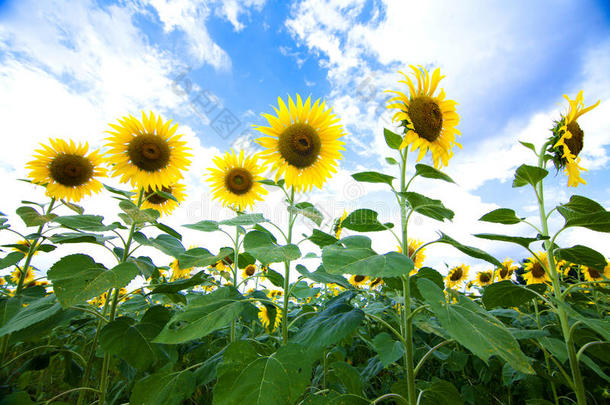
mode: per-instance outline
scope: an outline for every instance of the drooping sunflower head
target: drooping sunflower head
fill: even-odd
[[[446,277],[446,284],[448,288],[453,288],[459,285],[468,278],[469,266],[463,264],[458,266],[451,268]]]
[[[258,156],[256,155],[245,157],[242,150],[237,157],[234,151],[226,152],[224,156],[217,156],[213,160],[217,168],[210,168],[208,181],[211,183],[213,198],[221,201],[224,206],[229,206],[240,212],[247,207],[252,208],[256,201],[263,200],[262,196],[268,193],[259,181],[264,179],[261,175],[263,171],[263,165],[258,164]]]
[[[186,193],[185,195],[186,186],[180,183],[176,183],[169,186],[164,186],[159,189],[149,187],[144,190],[143,198],[142,209],[147,209],[151,208],[157,210],[162,214],[169,215],[186,199]],[[157,192],[158,191],[172,196],[177,200],[174,200]],[[137,201],[137,189],[135,194],[132,200]]]
[[[404,136],[400,148],[411,146],[411,151],[419,150],[417,161],[421,160],[429,149],[430,150],[435,167],[447,166],[449,160],[453,155],[452,149],[453,145],[462,146],[454,140],[460,133],[456,127],[460,121],[455,108],[457,102],[445,99],[445,93],[442,88],[438,95],[434,95],[440,81],[444,76],[440,75],[439,67],[430,75],[424,68],[410,65],[417,81],[417,88],[411,77],[400,71],[406,80],[398,81],[407,85],[410,91],[409,95],[400,91],[386,90],[397,95],[388,101],[387,109],[398,109],[392,119],[399,122],[404,131]]]
[[[318,99],[312,105],[309,97],[304,103],[297,93],[296,104],[290,96],[287,107],[282,99],[278,98],[279,109],[274,108],[278,117],[268,114],[263,114],[269,123],[269,127],[259,126],[255,128],[267,136],[256,139],[258,143],[266,149],[260,153],[265,162],[271,164],[276,173],[277,181],[283,174],[287,187],[294,187],[296,191],[309,191],[314,185],[321,189],[323,184],[337,169],[338,161],[342,156],[340,151],[344,149],[344,143],[338,139],[345,135],[338,119],[330,108],[326,110],[326,105]]]
[[[160,116],[156,117],[152,111],[148,117],[143,111],[141,121],[130,115],[118,120],[119,124],[109,124],[115,131],[105,131],[111,135],[108,139],[107,137],[109,150],[105,161],[112,165],[112,175],[120,178],[121,183],[129,183],[135,187],[147,189],[160,189],[171,186],[183,177],[182,173],[190,164],[190,154],[185,142],[181,140],[182,135],[176,134],[178,127],[177,123],[170,127],[171,120],[164,122]]]
[[[507,258],[501,264],[501,266],[495,269],[495,276],[497,281],[510,280],[514,272],[518,267],[514,264],[512,260]]]
[[[76,144],[71,140],[67,142],[60,139],[49,139],[49,145],[41,144],[42,148],[35,151],[34,159],[26,164],[26,168],[30,170],[29,176],[35,184],[46,185],[46,195],[58,199],[65,199],[69,201],[77,202],[84,197],[101,191],[103,187],[101,182],[97,178],[106,176],[107,172],[102,166],[102,158],[97,151],[93,151],[88,154],[88,144]]]
[[[257,270],[257,266],[253,264],[249,264],[243,269],[242,274],[243,278],[245,279],[254,275],[255,274]]]
[[[549,274],[549,264],[548,257],[546,252],[541,251],[536,254],[537,257],[533,257],[527,258],[524,264],[524,272],[522,276],[528,285],[531,284],[539,284],[551,281]]]
[[[579,155],[584,146],[584,132],[576,120],[581,116],[599,105],[600,101],[588,107],[584,106],[583,93],[582,89],[575,99],[571,101],[567,94],[563,96],[568,100],[569,106],[568,114],[562,115],[560,120],[555,122],[555,126],[552,129],[552,134],[549,139],[552,143],[552,149],[550,150],[554,164],[558,170],[563,169],[568,177],[568,186],[576,187],[580,184],[587,184],[580,176],[580,171],[586,170],[579,165],[580,161]]]
[[[585,280],[591,282],[596,281],[600,281],[606,279],[610,279],[610,262],[607,262],[606,266],[603,269],[586,266],[581,266],[581,272],[583,273]]]
[[[273,332],[277,328],[278,328],[281,322],[281,312],[273,305],[262,305],[259,309],[258,316],[263,326],[268,331]]]
[[[362,287],[369,282],[370,278],[368,276],[356,275],[352,275],[349,279],[350,284],[351,284],[357,288],[361,288]]]
[[[493,279],[493,274],[491,270],[489,271],[482,271],[477,273],[475,282],[481,287],[483,287],[491,284]]]

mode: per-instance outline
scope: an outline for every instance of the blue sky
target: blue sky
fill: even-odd
[[[271,0],[184,0],[60,1],[0,1],[0,115],[5,126],[3,139],[11,139],[10,147],[1,151],[2,186],[23,197],[35,191],[13,180],[26,175],[23,166],[35,145],[51,136],[69,136],[101,147],[103,132],[115,118],[144,109],[158,111],[180,123],[197,156],[187,177],[190,199],[171,219],[177,224],[193,222],[201,217],[220,215],[207,201],[209,193],[202,176],[212,156],[231,147],[252,149],[252,124],[262,124],[261,112],[271,113],[278,97],[299,94],[327,100],[348,130],[347,149],[339,172],[326,188],[308,197],[323,207],[329,223],[346,208],[375,207],[384,219],[396,221],[397,212],[387,204],[389,194],[380,187],[356,184],[348,175],[359,170],[381,170],[395,175],[383,161],[388,152],[381,135],[389,114],[382,108],[386,95],[382,90],[399,88],[397,70],[407,70],[409,63],[442,70],[447,98],[457,100],[463,150],[457,149],[447,171],[460,186],[415,182],[415,190],[441,200],[456,212],[454,224],[441,224],[422,218],[414,226],[414,234],[424,240],[432,239],[439,228],[466,243],[476,244],[501,258],[523,256],[523,252],[501,244],[477,240],[471,233],[503,231],[475,221],[483,214],[497,207],[519,208],[521,216],[537,217],[529,190],[511,190],[512,173],[520,163],[534,163],[533,156],[516,142],[521,139],[541,146],[553,122],[567,107],[563,94],[573,97],[583,88],[587,106],[601,99],[603,104],[580,120],[586,134],[583,165],[590,170],[584,175],[588,185],[568,190],[562,172],[548,182],[548,203],[565,202],[573,192],[590,197],[610,207],[608,174],[610,138],[610,4],[605,1],[493,1],[433,2],[390,0],[275,1]],[[609,257],[608,237],[581,230],[563,235],[566,246],[587,241]],[[460,260],[483,266],[440,246],[430,254],[432,265]],[[267,215],[275,215],[282,197],[271,193]],[[233,118],[231,129],[215,130],[219,116]],[[526,235],[529,230],[518,225],[506,228],[507,233]],[[375,241],[382,250],[390,239],[378,234]],[[92,210],[106,208],[98,201],[90,201]],[[15,200],[1,210],[14,212]]]

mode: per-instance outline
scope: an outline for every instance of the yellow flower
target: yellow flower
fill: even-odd
[[[247,265],[242,271],[242,277],[245,279],[252,276],[256,273],[257,269],[257,266],[253,264],[249,264],[251,265]]]
[[[255,128],[267,136],[257,139],[258,143],[267,150],[260,153],[266,164],[271,164],[276,173],[276,182],[283,174],[287,187],[294,187],[296,191],[309,191],[314,185],[321,189],[323,184],[331,175],[337,171],[337,160],[342,158],[340,151],[345,150],[343,142],[338,139],[345,135],[336,115],[332,113],[332,109],[325,109],[325,102],[320,103],[318,98],[312,106],[310,97],[303,103],[301,97],[297,94],[296,105],[290,96],[287,105],[278,97],[279,110],[274,107],[278,117],[268,114],[263,114],[270,125],[269,127],[259,126]]]
[[[33,267],[29,266],[24,281],[24,285],[28,284],[34,281],[35,276]],[[22,274],[22,270],[18,268],[15,268],[11,274],[10,278],[13,283],[18,284]]]
[[[451,269],[446,277],[446,283],[448,288],[453,288],[457,286],[467,279],[468,276],[469,266],[462,264]]]
[[[183,177],[182,173],[190,164],[189,156],[191,156],[185,142],[181,140],[182,135],[176,135],[178,124],[174,125],[170,128],[171,120],[164,123],[161,116],[156,117],[151,111],[149,118],[143,111],[141,122],[130,115],[118,120],[120,125],[108,124],[117,132],[107,131],[111,136],[107,138],[109,150],[106,159],[108,163],[113,165],[112,175],[119,178],[122,183],[130,183],[133,187],[148,189],[161,189],[165,187],[170,187]]]
[[[163,214],[169,215],[185,200],[186,196],[185,194],[186,186],[180,183],[176,183],[170,186],[163,186],[159,191],[172,195],[177,201],[157,194],[155,189],[149,187],[145,190],[143,195],[144,201],[141,208],[143,209],[147,209],[151,208],[156,210]],[[137,202],[137,194],[139,190],[134,190],[136,194],[133,198]]]
[[[518,267],[514,264],[512,260],[507,258],[501,264],[501,266],[495,269],[495,275],[496,281],[510,280],[514,272]]]
[[[271,305],[262,305],[259,309],[258,316],[260,320],[262,325],[269,331],[273,332],[280,324],[281,320],[281,312],[275,306]]]
[[[605,279],[610,279],[610,263],[607,263],[603,270],[586,266],[581,266],[581,271],[585,278],[585,280],[590,282],[595,281],[601,281]]]
[[[337,221],[335,224],[335,230],[334,228],[335,233],[335,237],[336,239],[340,239],[340,236],[342,232],[342,224],[348,215],[347,211],[345,209],[342,215]]]
[[[33,182],[42,185],[46,184],[46,194],[53,198],[77,202],[84,197],[101,191],[103,187],[101,182],[96,177],[106,177],[106,169],[101,167],[102,159],[97,150],[88,153],[88,143],[76,145],[71,139],[69,143],[60,139],[49,139],[50,146],[41,144],[42,148],[37,150],[33,160],[27,163],[25,167],[30,170],[29,176]]]
[[[179,263],[178,259],[174,259],[170,264],[170,268],[172,269],[172,276],[171,274],[170,282],[172,282],[179,279],[185,279],[189,277],[192,269],[192,267],[182,269],[179,265]]]
[[[31,244],[28,240],[24,239],[14,244],[12,250],[15,251],[20,252],[27,255],[31,246]],[[38,250],[35,250],[33,254],[34,255],[38,254]]]
[[[224,156],[219,156],[212,158],[217,168],[210,168],[208,181],[212,183],[211,185],[213,198],[221,201],[223,206],[233,206],[237,211],[241,211],[248,207],[252,208],[256,201],[263,200],[262,195],[268,194],[259,181],[264,179],[261,175],[264,169],[264,165],[259,164],[257,155],[245,157],[241,150],[238,157],[234,151],[226,152]]]
[[[526,281],[526,285],[533,284],[538,284],[552,281],[549,276],[549,263],[547,253],[542,251],[537,253],[539,260],[535,257],[531,257],[526,260],[524,267],[525,272],[522,276]]]
[[[357,288],[361,288],[362,287],[369,282],[370,278],[367,276],[356,275],[352,275],[349,279],[350,284],[351,284]]]
[[[477,273],[475,283],[482,287],[492,284],[492,280],[493,274],[491,270],[489,271],[482,271]]]
[[[383,279],[378,277],[373,279],[372,279],[369,284],[369,288],[373,289],[374,288],[383,285]]]
[[[442,88],[436,97],[434,94],[440,81],[444,76],[440,76],[440,68],[435,69],[431,78],[429,74],[423,67],[410,66],[417,80],[417,89],[411,78],[404,73],[400,72],[406,79],[398,82],[408,85],[410,92],[409,96],[399,91],[387,90],[398,95],[389,100],[388,109],[398,109],[392,119],[400,121],[405,133],[403,140],[400,146],[401,149],[411,144],[411,151],[419,150],[417,161],[421,160],[430,149],[435,168],[447,166],[449,160],[453,155],[452,149],[453,145],[462,146],[454,140],[460,133],[456,127],[459,122],[459,116],[455,110],[456,102],[451,100],[445,100],[445,93]]]
[[[580,171],[585,169],[580,166],[580,157],[578,156],[582,150],[584,145],[584,132],[578,124],[577,119],[600,104],[600,100],[595,104],[588,107],[584,106],[583,93],[582,89],[575,99],[571,101],[567,94],[563,96],[568,100],[569,106],[568,113],[562,117],[552,130],[553,134],[550,139],[553,143],[552,153],[554,152],[553,160],[557,168],[564,168],[567,176],[568,174],[568,186],[573,187],[577,187],[580,183],[587,184],[580,176]]]
[[[410,272],[410,276],[415,274],[423,265],[425,257],[424,252],[425,248],[419,250],[416,255],[415,253],[417,250],[423,243],[423,242],[417,239],[407,238],[408,246],[408,254],[411,259],[414,263],[414,269]],[[403,253],[401,246],[398,246],[398,252]]]
[[[283,294],[284,293],[280,290],[271,290],[268,294],[269,297],[273,300],[274,300],[282,296]]]

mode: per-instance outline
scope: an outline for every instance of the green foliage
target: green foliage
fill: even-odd
[[[375,211],[368,209],[357,209],[348,215],[341,223],[342,228],[353,230],[359,232],[368,232],[383,231],[393,227],[393,224],[389,223],[383,224],[377,220],[378,215]]]
[[[262,263],[267,264],[298,259],[301,255],[299,248],[295,245],[292,244],[281,246],[275,243],[267,233],[258,230],[254,230],[247,233],[244,239],[244,249]]]

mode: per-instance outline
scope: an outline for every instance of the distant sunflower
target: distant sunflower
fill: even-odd
[[[262,173],[265,166],[259,164],[257,155],[245,157],[241,150],[238,157],[234,151],[230,151],[223,156],[214,157],[213,160],[217,168],[210,168],[208,181],[212,183],[212,190],[213,198],[221,201],[223,206],[230,206],[239,211],[241,211],[248,207],[252,208],[256,201],[261,201],[267,192],[259,181],[263,180]]]
[[[475,283],[482,287],[489,285],[492,283],[493,274],[491,270],[489,271],[482,271],[477,273]]]
[[[345,210],[340,218],[336,220],[334,228],[335,236],[336,239],[340,239],[340,236],[342,232],[342,224],[348,215],[347,211]]]
[[[258,316],[263,326],[267,330],[273,332],[280,325],[281,319],[281,312],[275,306],[271,305],[262,305],[259,309]]]
[[[446,277],[446,283],[448,288],[453,288],[457,286],[467,279],[468,277],[469,266],[462,264],[451,269]]]
[[[526,279],[526,284],[539,284],[551,281],[549,274],[549,264],[548,257],[546,252],[538,252],[537,256],[540,260],[536,259],[536,257],[532,257],[528,258],[524,264],[524,272],[522,276],[525,281]]]
[[[590,282],[595,281],[601,281],[605,279],[607,280],[610,279],[610,263],[607,263],[603,270],[596,268],[585,266],[581,266],[581,271],[585,278],[585,280]]]
[[[42,148],[37,150],[33,160],[27,163],[25,167],[30,170],[29,176],[33,182],[42,185],[46,184],[46,195],[58,199],[65,199],[69,201],[77,202],[84,197],[102,191],[103,185],[96,177],[106,177],[106,168],[101,167],[102,159],[97,150],[87,154],[88,143],[76,145],[71,139],[68,143],[61,139],[49,139],[50,146],[41,144]]]
[[[181,140],[182,135],[176,135],[178,125],[173,125],[170,129],[171,120],[164,122],[160,116],[155,117],[153,112],[148,117],[142,111],[142,121],[137,119],[130,115],[118,120],[120,125],[108,124],[117,132],[107,131],[111,136],[107,138],[109,150],[106,159],[109,164],[113,165],[112,172],[113,176],[119,177],[122,183],[129,183],[135,187],[149,189],[160,189],[171,186],[183,177],[182,173],[190,164],[188,157],[192,156],[185,142]]]
[[[31,283],[35,279],[34,268],[30,266],[26,274],[24,281],[24,285],[27,284]],[[10,278],[13,283],[18,284],[22,274],[22,269],[16,268],[11,274]]]
[[[185,268],[180,268],[178,259],[174,259],[170,264],[170,268],[172,269],[172,274],[170,280],[172,282],[179,279],[185,279],[189,277],[192,269],[193,269],[193,267]]]
[[[372,279],[369,284],[369,288],[373,289],[374,288],[383,285],[383,279],[378,277],[373,279]]]
[[[162,214],[169,215],[186,199],[186,193],[185,195],[186,186],[180,183],[176,183],[170,186],[163,186],[159,191],[172,195],[177,201],[157,194],[155,189],[149,187],[144,191],[142,209],[147,209],[151,208],[157,210]],[[137,194],[132,198],[137,202]]]
[[[248,265],[243,269],[242,274],[243,278],[245,279],[252,276],[256,273],[257,269],[257,266],[253,264],[249,264],[251,265]]]
[[[369,282],[370,278],[367,276],[356,275],[352,275],[349,279],[349,283],[356,287],[356,288],[360,288],[364,286],[365,284]]]
[[[309,97],[304,104],[301,98],[297,93],[296,105],[290,96],[287,105],[278,97],[279,110],[274,107],[278,117],[268,114],[263,114],[270,125],[269,127],[259,126],[255,128],[267,136],[258,138],[257,142],[267,150],[260,153],[266,164],[272,164],[272,169],[276,170],[276,182],[283,174],[287,187],[294,187],[296,191],[309,191],[314,185],[321,189],[323,184],[331,175],[337,171],[337,160],[342,158],[340,151],[345,150],[343,141],[338,140],[345,134],[338,118],[332,112],[332,108],[326,109],[325,102],[320,103],[319,99],[312,105]]]
[[[416,250],[424,243],[417,239],[408,238],[407,243],[408,241],[408,255],[414,263],[414,269],[410,273],[410,275],[414,275],[423,265],[425,257],[425,248],[418,251]],[[403,253],[401,246],[398,246],[398,252]],[[417,254],[414,253],[417,251]]]
[[[584,133],[577,121],[578,118],[599,105],[600,101],[595,104],[585,108],[582,89],[574,100],[570,100],[568,96],[564,95],[569,104],[569,109],[567,114],[562,116],[552,130],[553,134],[550,139],[553,143],[552,152],[555,166],[559,169],[565,169],[565,172],[568,176],[568,186],[572,187],[576,187],[580,184],[587,184],[580,176],[580,170],[587,170],[580,166],[580,157],[578,156],[582,150],[584,145]]]
[[[273,300],[277,299],[283,295],[283,291],[279,290],[271,290],[270,292],[269,290],[268,296]]]
[[[514,272],[518,268],[511,259],[505,259],[501,264],[501,266],[495,269],[495,273],[496,281],[510,280]]]
[[[447,166],[449,160],[453,155],[452,148],[455,144],[461,148],[460,144],[455,141],[455,136],[461,134],[456,127],[459,122],[459,116],[456,111],[455,107],[457,103],[451,100],[445,100],[445,93],[442,88],[436,97],[434,94],[440,81],[444,76],[440,76],[440,68],[435,69],[431,78],[429,74],[423,67],[410,66],[417,80],[417,89],[411,78],[401,71],[406,80],[398,81],[407,85],[410,91],[409,97],[403,92],[391,90],[387,91],[398,95],[388,101],[387,109],[399,109],[394,115],[392,119],[400,121],[405,133],[403,140],[400,146],[401,150],[411,144],[411,151],[419,150],[417,161],[421,160],[430,149],[435,167]]]

